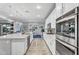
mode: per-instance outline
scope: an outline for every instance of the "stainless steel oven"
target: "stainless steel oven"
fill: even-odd
[[[77,7],[67,13],[56,19],[56,49],[59,54],[64,55],[72,55],[79,54],[78,50],[79,52],[79,47],[78,49],[79,45],[79,34],[78,36],[79,32],[79,14],[78,16],[79,12],[78,9],[79,11],[79,7]]]

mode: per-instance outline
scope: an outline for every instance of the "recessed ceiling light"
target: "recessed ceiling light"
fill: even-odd
[[[41,9],[41,6],[39,5],[36,6],[37,9]]]
[[[11,17],[14,15],[10,14]]]
[[[40,17],[40,15],[37,15],[37,17]]]

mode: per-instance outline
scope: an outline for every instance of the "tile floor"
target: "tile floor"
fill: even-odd
[[[34,39],[31,44],[31,45],[28,50],[26,54],[27,55],[51,55],[50,51],[49,50],[46,45],[45,41],[42,39]]]

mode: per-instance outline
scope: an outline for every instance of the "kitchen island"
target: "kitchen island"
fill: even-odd
[[[19,33],[14,33],[16,34],[10,34],[2,36],[0,36],[0,55],[23,55],[26,51],[28,47],[28,43],[30,40],[29,36],[30,37],[31,36]]]

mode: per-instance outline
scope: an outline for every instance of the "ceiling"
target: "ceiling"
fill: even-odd
[[[10,19],[15,21],[26,22],[41,22],[45,21],[46,18],[55,7],[55,4],[53,3],[0,3],[0,16],[5,16],[3,18],[7,17],[5,18]]]

